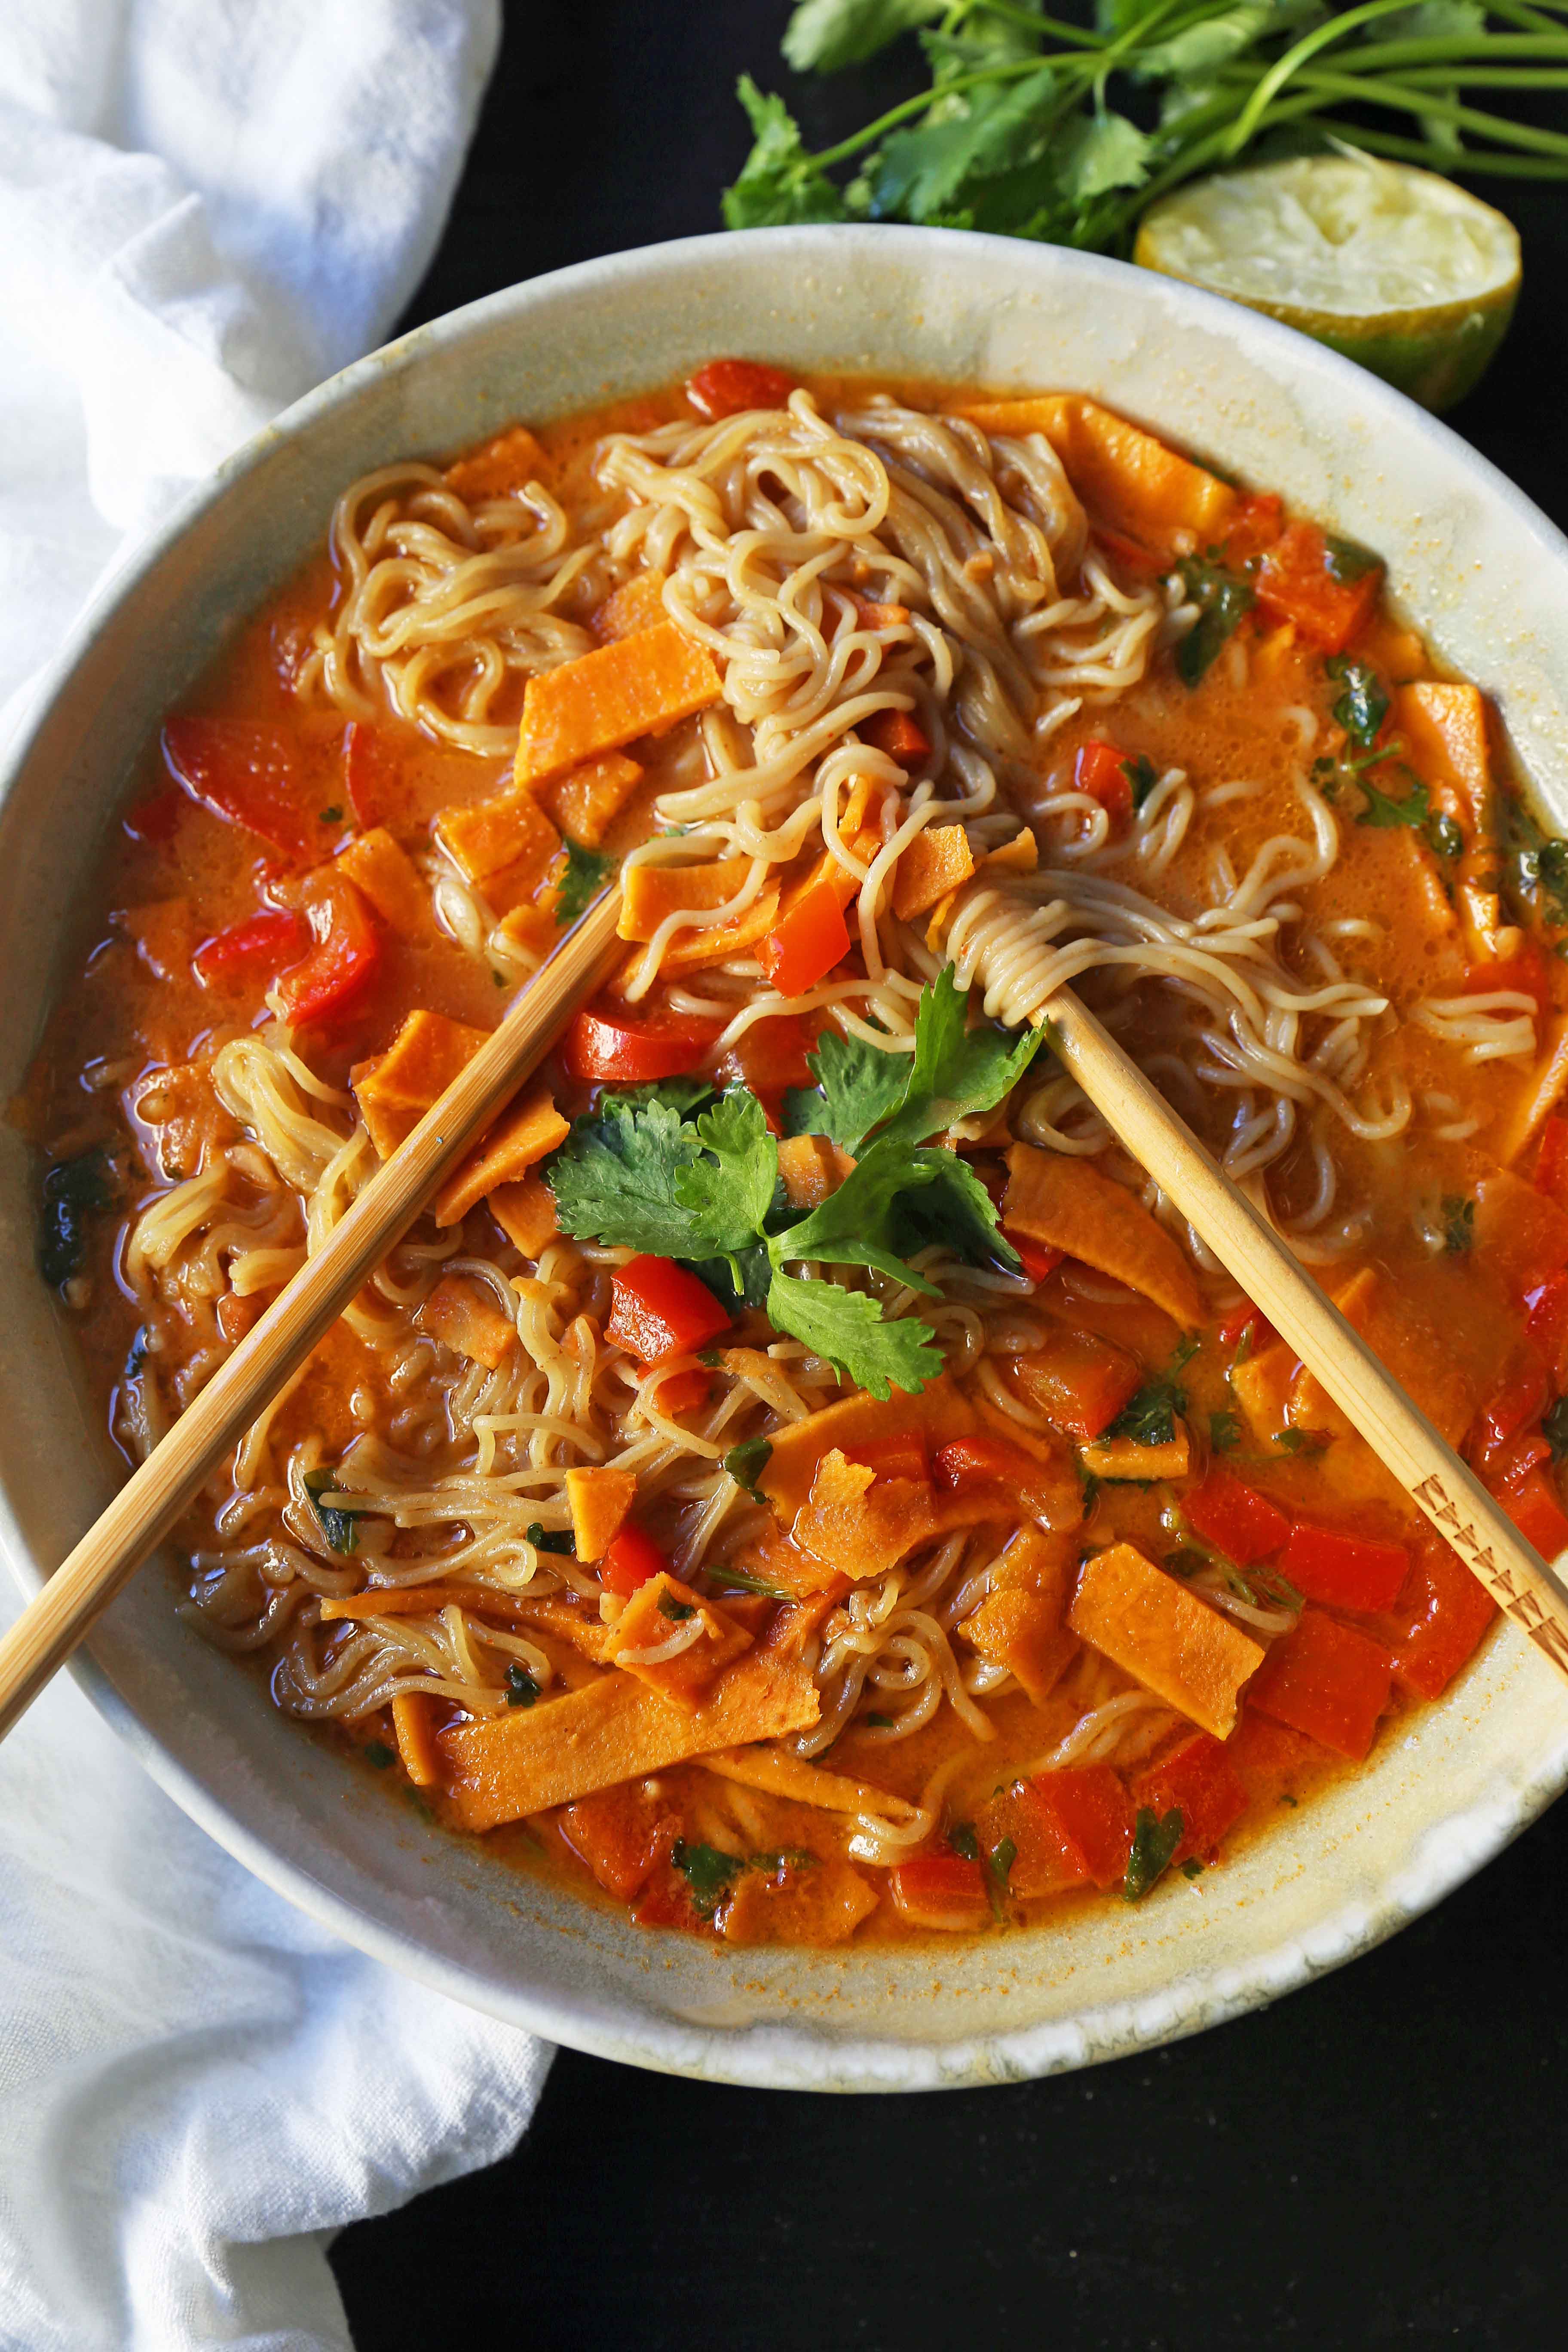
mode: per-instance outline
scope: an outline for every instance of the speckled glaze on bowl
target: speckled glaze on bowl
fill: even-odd
[[[827,226],[698,239],[595,262],[517,288],[420,330],[314,393],[242,451],[117,581],[81,624],[0,784],[0,1090],[16,1088],[79,934],[75,907],[105,849],[136,750],[236,625],[319,541],[339,489],[395,456],[447,453],[517,417],[543,418],[672,378],[718,352],[791,363],[1091,394],[1385,554],[1395,595],[1447,659],[1498,699],[1522,761],[1568,825],[1568,542],[1510,485],[1442,426],[1362,371],[1281,327],[1166,278],[1062,250],[946,232]],[[259,1684],[174,1615],[169,1581],[155,1565],[116,1603],[76,1670],[95,1703],[174,1799],[252,1870],[350,1940],[462,2000],[565,2042],[633,2063],[751,2084],[848,2090],[921,2088],[1012,2080],[1099,2061],[1206,2026],[1279,1995],[1392,1933],[1491,1857],[1568,1780],[1568,1689],[1513,1628],[1504,1628],[1448,1698],[1382,1743],[1370,1765],[1208,1878],[1171,1883],[1136,1910],[1110,1906],[1068,1925],[911,1951],[714,1950],[681,1936],[646,1933],[514,1874],[471,1842],[425,1826],[388,1789],[269,1707]],[[110,1496],[115,1473],[51,1302],[33,1271],[30,1177],[20,1141],[0,1129],[0,1541],[29,1593]]]

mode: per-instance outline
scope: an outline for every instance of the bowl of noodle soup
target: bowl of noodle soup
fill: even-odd
[[[517,425],[626,411],[601,472],[611,561],[676,577],[696,642],[710,590],[798,605],[806,581],[765,582],[766,534],[708,529],[686,488],[702,462],[690,422],[635,414],[637,398],[731,351],[836,383],[830,421],[759,456],[747,495],[866,518],[888,580],[928,583],[941,626],[894,625],[877,676],[942,729],[933,753],[976,850],[1005,852],[1043,739],[1019,723],[1026,686],[1052,727],[1135,686],[1173,611],[1158,583],[1099,572],[1089,596],[1015,594],[1017,579],[1077,570],[1082,513],[1019,442],[1006,479],[965,459],[966,538],[910,488],[957,464],[912,397],[869,406],[856,383],[1088,395],[1385,560],[1392,603],[1450,669],[1490,696],[1548,818],[1568,821],[1552,761],[1568,740],[1568,545],[1455,436],[1352,365],[1254,314],[1118,263],[958,233],[832,227],[753,232],[619,256],[517,288],[416,331],[320,389],[241,452],[110,587],[79,630],[7,770],[1,816],[10,1096],[84,947],[83,905],[144,749],[254,614],[318,556],[330,521],[342,595],[298,656],[339,735],[369,681],[453,761],[510,757],[518,730],[489,709],[513,679],[591,646],[558,593],[540,593],[479,678],[451,684],[476,601],[550,581],[574,561],[566,518],[543,514],[527,549],[486,541],[477,496],[458,530],[439,464]],[[998,1937],[741,1947],[654,1935],[405,1801],[327,1737],[307,1735],[169,1600],[169,1571],[155,1564],[116,1602],[76,1668],[94,1701],[174,1799],[258,1874],[356,1944],[474,2004],[579,2048],[719,2079],[823,2089],[931,2087],[1017,2078],[1121,2054],[1265,2001],[1391,1933],[1489,1857],[1561,1789],[1568,1764],[1568,1694],[1511,1627],[1493,1634],[1447,1697],[1398,1718],[1371,1759],[1158,1906],[1089,1905]],[[1158,766],[1142,784],[1135,865],[1117,849],[1106,804],[1068,780],[1044,814],[1064,843],[1047,877],[1021,877],[1008,905],[973,895],[923,962],[885,961],[874,918],[858,917],[866,980],[825,984],[812,1002],[910,1042],[921,986],[947,961],[1012,1024],[1057,980],[1126,972],[1174,984],[1185,1021],[1139,1029],[1138,1057],[1194,1116],[1194,1034],[1249,1106],[1226,1145],[1231,1173],[1259,1183],[1296,1139],[1292,1106],[1320,1108],[1361,1147],[1398,1150],[1411,1118],[1462,1128],[1460,1102],[1364,1082],[1381,1014],[1352,971],[1353,919],[1286,971],[1268,942],[1340,853],[1323,802],[1215,876],[1207,929],[1164,918],[1152,891],[1200,818],[1250,792],[1243,742],[1218,782]],[[850,745],[857,654],[822,645],[812,692],[777,707],[774,635],[721,636],[735,690],[701,725],[702,758],[660,777],[659,817],[752,857],[744,886],[686,922],[755,940],[779,909],[769,866],[821,824],[826,856],[890,872],[931,811],[872,839],[853,830],[856,783],[901,781],[896,755]],[[7,1132],[0,1184],[9,1232],[0,1476],[8,1559],[29,1591],[109,1498],[119,1469],[90,1380],[32,1265],[37,1178],[21,1136]],[[938,1540],[911,1580],[864,1590],[820,1659],[802,1760],[823,1759],[875,1687],[976,1713],[988,1684],[952,1660],[972,1563],[957,1533]],[[287,1216],[249,1194],[241,1246],[289,1270],[297,1202],[329,1221],[375,1160],[331,1088],[245,1031],[225,1044],[217,1090],[289,1180]],[[285,1644],[274,1665],[289,1713],[325,1721],[345,1690],[376,1697],[416,1672],[503,1709],[500,1673],[391,1617],[331,1650]],[[468,1576],[531,1543],[538,1489],[486,1477],[507,1423],[478,1359],[458,1359],[440,1409],[482,1436],[461,1492],[401,1493],[402,1524],[461,1517]],[[488,988],[527,978],[542,951],[538,930],[496,898],[492,871],[459,856],[435,881],[437,919]],[[1172,1721],[1147,1695],[1086,1675],[1054,1764],[1132,1763]],[[1529,998],[1424,995],[1414,1023],[1459,1056],[1518,1056]],[[1355,1241],[1355,1211],[1320,1139],[1292,1199],[1291,1241],[1320,1269]],[[124,1271],[132,1291],[214,1219],[185,1177],[136,1225]],[[1030,1097],[1028,1141],[1070,1159],[1106,1144],[1061,1081]],[[837,1384],[805,1345],[753,1387],[784,1418],[826,1408]],[[692,980],[674,1010],[741,1046],[752,988]],[[944,1347],[1020,1306],[1005,1280],[975,1281],[934,1315]],[[521,1418],[570,1426],[574,1373],[558,1325],[530,1345],[549,1378]],[[657,896],[621,993],[633,1011],[658,985],[678,923]],[[883,1867],[932,1828],[929,1786],[858,1832]],[[1279,1605],[1211,1578],[1203,1596],[1262,1640],[1281,1631]],[[121,1444],[155,1443],[168,1400],[125,1381]],[[237,1636],[263,1616],[216,1550],[205,1565]],[[519,1308],[491,1262],[440,1245],[440,1268]],[[726,1511],[717,1436],[692,1471],[691,1508]],[[322,1553],[310,1574],[316,1601],[353,1596],[364,1572]],[[365,1455],[351,1497],[366,1512],[399,1475]],[[541,1652],[515,1627],[496,1653],[528,1677]],[[679,868],[686,852],[651,840],[627,871]],[[682,1435],[648,1393],[650,1446]],[[190,736],[184,782],[201,798],[203,740]]]

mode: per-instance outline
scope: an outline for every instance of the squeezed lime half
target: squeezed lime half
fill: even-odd
[[[1451,406],[1478,382],[1507,331],[1521,280],[1520,236],[1507,217],[1438,174],[1354,152],[1300,157],[1194,181],[1152,205],[1140,226],[1133,256],[1139,264],[1232,299],[1289,324],[1351,357],[1435,412]]]

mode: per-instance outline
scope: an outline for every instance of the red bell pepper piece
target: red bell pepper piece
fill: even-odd
[[[1568,1269],[1561,1269],[1526,1294],[1524,1304],[1527,1309],[1526,1336],[1540,1352],[1561,1385],[1568,1370]]]
[[[184,793],[174,788],[165,788],[134,805],[122,821],[124,830],[133,838],[152,845],[165,846],[174,839],[181,813],[187,804]]]
[[[719,1031],[713,1025],[667,1016],[634,1016],[602,1004],[585,1008],[574,1018],[562,1048],[568,1075],[584,1084],[638,1084],[691,1071],[710,1049]]]
[[[698,1350],[731,1327],[731,1318],[707,1286],[695,1275],[669,1259],[642,1254],[616,1269],[612,1277],[612,1307],[605,1330],[607,1339],[650,1364],[670,1355]]]
[[[564,1808],[559,1824],[564,1841],[605,1888],[625,1903],[636,1898],[660,1861],[665,1860],[680,1833],[680,1820],[637,1784],[624,1783],[577,1800]]]
[[[287,909],[263,909],[206,940],[193,958],[195,971],[204,985],[210,986],[226,982],[242,982],[263,972],[269,977],[300,956],[310,938],[309,927],[298,914]]]
[[[1290,1532],[1289,1519],[1271,1502],[1223,1468],[1215,1465],[1201,1484],[1188,1491],[1182,1502],[1183,1512],[1194,1532],[1239,1567],[1247,1567],[1281,1548]]]
[[[1390,1639],[1395,1678],[1418,1696],[1437,1697],[1471,1656],[1497,1612],[1495,1601],[1459,1556],[1428,1528],[1419,1538],[1411,1576],[1393,1614]]]
[[[301,804],[301,789],[289,738],[280,729],[193,714],[170,719],[163,730],[163,745],[166,764],[189,797],[224,821],[246,827],[294,864],[309,865],[327,845],[320,821],[307,816]]]
[[[1292,1527],[1278,1564],[1280,1573],[1310,1600],[1360,1612],[1373,1612],[1390,1608],[1405,1583],[1410,1569],[1410,1555],[1405,1545],[1360,1537],[1300,1519]]]
[[[280,975],[277,987],[285,1019],[292,1028],[331,1020],[358,999],[379,968],[382,951],[379,935],[364,898],[347,876],[329,868],[307,877],[302,893],[305,914],[315,942],[302,961]]]
[[[1552,1449],[1540,1429],[1524,1432],[1502,1444],[1488,1463],[1488,1475],[1499,1490],[1516,1490],[1534,1468],[1547,1465],[1552,1460]]]
[[[387,762],[386,746],[377,730],[368,722],[354,720],[346,729],[343,743],[344,784],[355,821],[363,830],[383,824],[386,812]]]
[[[1000,1229],[1004,1239],[1009,1243],[1019,1258],[1024,1273],[1037,1284],[1047,1280],[1064,1261],[1066,1253],[1062,1249],[1047,1247],[1003,1225]]]
[[[1048,1355],[1029,1369],[1026,1391],[1060,1430],[1082,1442],[1092,1442],[1110,1425],[1142,1383],[1142,1374],[1134,1358],[1114,1344],[1093,1334],[1063,1328],[1050,1331]]]
[[[612,1541],[597,1568],[600,1583],[613,1593],[627,1599],[652,1578],[668,1570],[670,1563],[662,1549],[646,1531],[635,1526],[625,1526]]]
[[[684,391],[689,403],[705,420],[713,421],[754,409],[779,409],[786,404],[796,380],[772,366],[745,360],[722,358],[706,363],[687,381]]]
[[[1392,1692],[1393,1662],[1381,1646],[1314,1607],[1307,1607],[1293,1632],[1272,1645],[1247,1690],[1247,1702],[1261,1713],[1304,1734],[1343,1757],[1360,1761],[1367,1755]]]
[[[1290,525],[1261,558],[1256,582],[1258,604],[1272,617],[1293,623],[1301,637],[1320,650],[1332,655],[1343,650],[1375,605],[1383,576],[1382,564],[1373,565],[1353,582],[1337,582],[1329,569],[1330,555],[1323,532],[1314,524],[1300,522]]]
[[[1134,1831],[1134,1811],[1117,1774],[1107,1765],[1043,1773],[1032,1781],[1056,1825],[1068,1853],[1079,1864],[1083,1874],[1103,1890],[1119,1883],[1125,1874]]]
[[[788,1088],[808,1088],[815,1083],[806,1060],[816,1043],[813,1031],[800,1015],[781,1015],[754,1022],[721,1057],[714,1081],[721,1087],[738,1082],[764,1100],[779,1097]]]
[[[1223,1347],[1237,1349],[1245,1339],[1249,1355],[1260,1353],[1279,1338],[1263,1315],[1249,1300],[1245,1299],[1218,1324],[1217,1334]]]
[[[1543,1123],[1533,1178],[1536,1187],[1561,1207],[1568,1208],[1568,1118],[1553,1111]]]
[[[916,1429],[877,1439],[861,1441],[855,1445],[851,1459],[857,1464],[872,1468],[877,1480],[900,1479],[927,1484],[931,1482],[931,1468],[923,1434]]]
[[[1102,739],[1090,738],[1078,751],[1074,773],[1074,788],[1098,801],[1115,824],[1130,823],[1133,814],[1132,786],[1127,772],[1128,758],[1118,747]]]
[[[1548,1563],[1553,1561],[1568,1546],[1568,1523],[1554,1480],[1542,1468],[1531,1468],[1516,1486],[1492,1491],[1524,1538]]]
[[[927,736],[910,713],[885,709],[859,726],[858,731],[866,742],[908,768],[918,764],[930,756],[931,747]]]
[[[1489,1454],[1540,1418],[1550,1401],[1551,1390],[1544,1364],[1533,1349],[1519,1349],[1513,1357],[1502,1382],[1481,1415],[1479,1436],[1482,1451]]]
[[[1251,494],[1242,499],[1233,512],[1229,530],[1224,543],[1224,557],[1228,565],[1237,566],[1263,552],[1279,540],[1284,529],[1282,501],[1276,494]]]
[[[697,1910],[688,1880],[667,1859],[660,1862],[631,1907],[633,1920],[641,1927],[661,1927],[700,1935],[710,1932],[712,1922]]]
[[[699,1366],[670,1373],[658,1381],[650,1401],[660,1413],[674,1418],[700,1410],[708,1402],[711,1386],[710,1372]]]
[[[963,1857],[945,1845],[935,1845],[894,1866],[889,1874],[889,1894],[898,1911],[915,1924],[963,1930],[988,1916],[990,1905],[983,1867],[979,1862]]]
[[[938,1449],[932,1460],[932,1482],[939,1491],[952,1494],[1016,1479],[1021,1467],[1018,1454],[999,1439],[981,1434],[956,1438]]]
[[[1467,969],[1462,987],[1463,994],[1486,994],[1503,992],[1516,992],[1531,997],[1541,1013],[1551,1008],[1551,984],[1545,956],[1538,941],[1525,939],[1516,953],[1505,959],[1493,959],[1473,964]]]
[[[758,961],[763,975],[783,997],[804,995],[849,953],[850,940],[844,909],[832,885],[825,880],[807,889],[758,948]]]
[[[1175,1865],[1194,1855],[1207,1861],[1246,1809],[1247,1794],[1224,1744],[1204,1732],[1186,1740],[1141,1776],[1133,1788],[1133,1800],[1139,1809],[1148,1808],[1162,1821],[1175,1807],[1183,1816],[1183,1835],[1171,1859]]]

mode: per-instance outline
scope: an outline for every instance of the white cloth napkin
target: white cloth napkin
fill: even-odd
[[[324,2252],[334,2229],[501,2155],[531,2114],[552,2054],[546,2046],[392,1974],[295,1914],[205,1838],[141,1772],[71,1683],[58,1682],[0,1749],[0,2345],[24,2352],[185,2352],[185,2347],[348,2347],[350,2338]],[[0,741],[95,578],[183,492],[284,403],[384,336],[434,248],[498,41],[496,0],[0,0]]]

